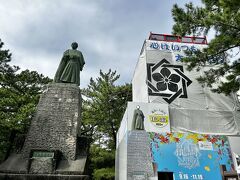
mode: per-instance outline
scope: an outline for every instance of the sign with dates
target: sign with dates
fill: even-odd
[[[157,165],[157,172],[173,172],[174,178],[176,180],[215,180],[221,179],[220,164],[226,165],[226,170],[230,171],[233,165],[233,162],[231,156],[230,146],[227,137],[228,136],[208,135],[193,133],[149,133],[153,163]]]
[[[198,143],[200,151],[201,150],[213,150],[213,146],[211,142],[207,142],[199,141]]]

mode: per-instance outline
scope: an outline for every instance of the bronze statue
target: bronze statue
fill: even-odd
[[[144,130],[144,115],[142,111],[140,110],[140,106],[137,106],[135,110],[134,111],[132,127],[133,130]]]
[[[84,58],[81,52],[82,51],[77,50],[78,46],[79,45],[75,42],[73,42],[71,46],[72,46],[72,49],[69,49],[65,51],[62,58],[56,73],[54,78],[54,82],[59,83],[70,83],[77,84],[79,87],[80,83],[80,70],[81,72],[85,63]]]

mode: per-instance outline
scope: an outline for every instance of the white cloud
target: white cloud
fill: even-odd
[[[63,53],[66,49],[70,47],[71,42],[77,41],[86,61],[86,65],[81,75],[81,84],[86,87],[89,81],[90,77],[97,77],[101,68],[106,71],[110,68],[117,71],[121,76],[120,82],[130,82],[132,78],[133,73],[142,44],[150,31],[161,33],[171,33],[171,26],[172,22],[171,13],[171,9],[173,2],[177,2],[177,0],[171,2],[161,1],[157,1],[151,2],[143,0],[99,0],[95,1],[87,0],[33,0],[12,0],[4,1],[2,0],[0,8],[0,30],[1,38],[13,54],[13,59],[12,63],[18,65],[23,69],[37,70],[39,72],[53,78]],[[181,5],[187,2],[181,1]]]

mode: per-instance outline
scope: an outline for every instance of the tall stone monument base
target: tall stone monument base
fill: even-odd
[[[129,131],[125,134],[124,138],[119,145],[116,152],[116,156],[115,179],[118,180],[146,180],[154,178],[154,172],[150,150],[150,147],[149,136],[147,132],[143,130],[132,130],[134,131]]]
[[[133,130],[135,131],[130,131],[128,136],[127,157],[127,179],[137,180],[138,179],[147,179],[154,176],[152,161],[152,159],[150,155],[149,136],[144,130]]]
[[[32,119],[28,134],[25,140],[23,148],[20,154],[13,154],[5,161],[0,166],[0,175],[0,179],[19,179],[23,180],[28,179],[44,179],[44,177],[52,177],[49,179],[65,179],[68,177],[81,179],[82,178],[86,180],[87,176],[82,176],[85,172],[85,166],[87,159],[87,155],[85,149],[87,147],[80,147],[81,139],[79,136],[81,107],[81,96],[79,87],[75,84],[61,83],[53,83],[48,85],[41,97],[38,104],[36,113],[33,119]]]

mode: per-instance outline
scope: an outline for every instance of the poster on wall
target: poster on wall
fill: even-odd
[[[148,132],[170,132],[170,123],[168,107],[166,104],[154,103],[131,102],[128,102],[127,110],[128,114],[128,130],[145,130]]]
[[[206,180],[221,179],[220,165],[226,165],[227,171],[231,171],[234,167],[229,144],[228,140],[226,136],[207,135],[188,133],[148,133],[151,140],[151,150],[153,161],[153,166],[157,172],[173,172],[175,180],[181,180],[185,179],[194,180]]]

